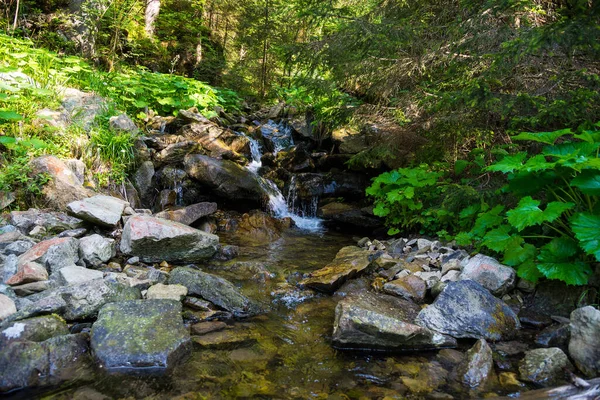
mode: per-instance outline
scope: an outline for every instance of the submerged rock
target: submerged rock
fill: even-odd
[[[354,277],[363,272],[370,267],[372,252],[355,246],[348,246],[341,249],[336,255],[335,259],[325,267],[311,273],[309,278],[302,280],[299,284],[319,291],[328,292],[333,292],[342,285],[345,281]]]
[[[134,300],[108,304],[100,310],[97,321],[93,325],[91,335],[91,346],[97,359],[106,370],[113,372],[130,372],[142,368],[147,372],[156,372],[160,373],[175,366],[187,357],[191,351],[190,339],[188,330],[184,327],[181,315],[181,303],[171,300]]]
[[[20,388],[56,385],[67,380],[88,379],[92,377],[92,364],[87,341],[87,335],[82,334],[57,336],[39,343],[31,341],[16,341],[9,344],[0,351],[0,393]]]
[[[466,358],[462,364],[458,366],[458,377],[463,384],[470,388],[484,388],[494,376],[492,350],[485,339],[479,339],[472,348],[467,351]]]
[[[78,201],[73,202],[68,204],[67,209],[74,215],[86,221],[106,227],[115,227],[120,221],[127,202],[114,197],[103,195],[96,195],[96,196]]]
[[[173,270],[169,279],[169,284],[179,284],[187,287],[189,294],[198,296],[233,314],[235,317],[243,317],[255,315],[261,312],[261,307],[253,301],[240,293],[236,287],[230,282],[220,277],[187,267],[178,267]]]
[[[368,292],[349,296],[340,301],[336,307],[334,327],[332,340],[336,347],[381,350],[409,351],[433,349],[456,346],[456,342],[453,338],[414,324],[414,320],[418,314],[420,307],[411,302],[387,295]]]
[[[176,222],[148,216],[137,215],[129,218],[123,230],[121,242],[121,251],[126,254],[137,256],[142,260],[147,262],[174,261],[197,261],[211,257],[218,250],[219,237]]]
[[[468,280],[454,282],[450,282],[437,297],[434,303],[424,308],[419,314],[416,322],[420,325],[457,338],[469,338],[484,339],[496,341],[512,337],[517,329],[520,329],[520,323],[516,315],[507,305],[476,282]]]
[[[565,380],[565,369],[572,370],[573,368],[566,355],[560,348],[541,348],[532,350],[526,352],[525,356],[519,364],[519,368],[520,376],[522,380],[545,386],[549,386],[557,384]]]
[[[571,336],[568,347],[570,355],[575,362],[576,366],[585,374],[590,377],[600,375],[600,311],[591,306],[575,309],[571,314]]]
[[[515,286],[516,273],[514,269],[503,265],[493,258],[478,253],[476,256],[464,261],[464,266],[460,278],[462,280],[472,280],[478,283],[490,291],[493,295],[500,296],[504,294]]]

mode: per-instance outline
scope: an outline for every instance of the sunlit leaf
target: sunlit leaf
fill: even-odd
[[[528,140],[547,144],[551,145],[555,143],[557,139],[566,135],[572,134],[572,131],[569,129],[563,129],[557,131],[547,132],[531,133],[527,132],[523,132],[518,135],[512,137],[513,140]]]
[[[576,213],[571,220],[571,226],[576,238],[579,240],[579,245],[586,253],[594,256],[598,262],[600,259],[600,216],[589,213]]]

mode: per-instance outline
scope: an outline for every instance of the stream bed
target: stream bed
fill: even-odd
[[[294,283],[302,274],[321,268],[333,259],[340,248],[355,243],[356,238],[335,232],[312,232],[290,229],[278,240],[267,245],[245,246],[226,236],[221,237],[222,243],[240,245],[240,256],[228,262],[214,262],[201,266],[204,270],[225,277],[239,286],[246,295],[261,302],[268,310],[265,314],[245,320],[229,321],[224,329],[202,336],[210,339],[195,342],[191,358],[164,377],[123,376],[98,373],[87,382],[71,383],[44,393],[16,392],[11,398],[78,399],[206,399],[251,398],[280,399],[383,399],[424,398],[443,399],[480,397],[481,393],[469,393],[451,381],[449,364],[457,354],[457,350],[447,350],[406,354],[374,353],[336,350],[330,345],[335,306],[346,290],[368,290],[369,280],[356,279],[332,296],[296,289]],[[496,388],[486,393],[509,394],[507,388]],[[468,350],[468,344],[459,350]]]

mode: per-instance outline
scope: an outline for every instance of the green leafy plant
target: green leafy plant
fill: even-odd
[[[390,227],[388,234],[393,235],[403,230],[417,229],[422,233],[435,234],[441,231],[445,235],[460,228],[457,216],[458,211],[470,204],[477,203],[481,200],[480,194],[470,186],[454,183],[449,177],[449,165],[441,163],[432,165],[422,164],[414,168],[402,168],[384,173],[375,178],[372,184],[366,191],[367,195],[374,199],[374,215],[386,218],[386,224]]]
[[[486,205],[480,209],[476,220],[470,231],[461,232],[456,237],[458,244],[473,244],[490,249],[502,255],[504,263],[517,268],[518,276],[535,282],[542,277],[561,280],[569,284],[583,285],[592,273],[591,262],[600,261],[600,210],[598,199],[600,192],[600,129],[584,130],[577,134],[569,129],[537,133],[522,133],[513,137],[514,140],[531,141],[545,145],[539,154],[521,152],[507,156],[487,167],[487,171],[504,173],[508,182],[504,189],[517,200],[513,207],[498,205],[492,208]],[[461,216],[466,218],[469,210],[465,210]]]

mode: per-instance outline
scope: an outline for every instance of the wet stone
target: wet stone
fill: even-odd
[[[215,331],[198,336],[193,336],[192,340],[197,348],[208,350],[230,350],[238,348],[251,346],[257,342],[256,337],[249,331],[245,329],[234,328],[220,331]]]
[[[42,342],[48,339],[56,336],[67,335],[69,332],[65,321],[56,315],[48,315],[17,321],[4,326],[0,332],[0,350],[4,348],[14,341],[25,341]]]
[[[467,353],[465,362],[458,367],[458,374],[460,379],[463,384],[470,388],[484,388],[494,378],[492,350],[484,339],[480,339],[476,343]]]
[[[554,385],[564,381],[565,374],[564,369],[572,370],[573,368],[566,355],[561,349],[557,348],[541,349],[529,350],[519,364],[519,371],[522,380],[545,386]]]
[[[535,341],[536,345],[543,347],[552,347],[567,348],[570,336],[570,328],[569,324],[556,324],[546,328],[537,334]]]
[[[203,335],[211,332],[218,331],[225,329],[228,325],[224,322],[220,321],[209,321],[205,322],[201,322],[193,325],[190,327],[192,335]]]
[[[100,311],[97,320],[92,327],[91,340],[91,345],[95,355],[103,367],[109,371],[122,372],[133,372],[139,368],[143,368],[145,372],[152,372],[161,373],[173,367],[188,357],[191,351],[189,333],[185,328],[181,316],[181,303],[171,300],[134,300],[117,303],[106,304]]]

